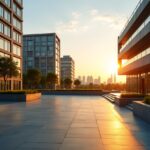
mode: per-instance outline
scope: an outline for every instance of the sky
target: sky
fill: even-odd
[[[76,77],[86,75],[84,76],[91,75],[95,77],[101,76],[102,80],[105,82],[112,72],[116,72],[117,68],[117,39],[123,28],[128,19],[135,8],[139,0],[129,0],[131,1],[123,0],[24,0],[24,34],[39,33],[49,33],[54,32],[58,35],[61,40],[61,56],[66,55],[70,55],[75,61],[75,67]],[[118,78],[119,82],[123,78]]]

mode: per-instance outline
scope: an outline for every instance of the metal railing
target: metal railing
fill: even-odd
[[[137,11],[138,9],[141,5],[144,0],[140,0],[137,5],[136,7],[129,18],[125,24],[125,25],[120,34],[120,37],[121,35],[124,31],[128,24],[131,20]]]

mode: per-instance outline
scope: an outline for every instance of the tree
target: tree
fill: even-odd
[[[42,88],[46,88],[46,78],[47,80],[46,76],[43,75],[41,78],[40,84]]]
[[[3,77],[4,81],[4,90],[7,90],[7,86],[6,88],[8,78],[17,77],[19,75],[18,66],[17,68],[17,63],[15,61],[14,62],[12,58],[6,57],[0,57],[0,76]]]
[[[23,88],[26,89],[28,88],[28,81],[27,74],[23,74]]]
[[[47,82],[49,86],[51,89],[55,88],[55,84],[58,82],[58,78],[56,74],[52,73],[48,73],[47,76]]]
[[[27,72],[27,78],[31,89],[32,88],[36,88],[39,84],[41,80],[41,74],[39,70],[35,69],[29,69]]]
[[[80,87],[78,86],[81,85],[81,81],[77,79],[74,81],[74,86],[75,84],[76,88]]]
[[[72,82],[73,81],[69,78],[65,78],[67,79],[64,79],[64,84],[65,88],[71,88]]]

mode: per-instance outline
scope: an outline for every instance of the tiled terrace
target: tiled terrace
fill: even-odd
[[[41,101],[30,103],[0,103],[0,150],[104,150],[150,150],[150,125],[137,118],[133,116],[131,111],[121,108],[121,109],[113,105],[103,98],[101,97],[71,96],[43,96]]]

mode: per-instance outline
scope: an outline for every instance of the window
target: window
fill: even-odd
[[[10,12],[6,10],[1,6],[0,7],[0,17],[1,17],[7,21],[10,22]]]
[[[47,36],[42,36],[41,39],[42,42],[47,42]]]
[[[15,0],[20,4],[22,4],[22,0]]]
[[[1,0],[9,7],[10,7],[10,0]]]
[[[15,18],[13,18],[13,23],[14,27],[15,27],[20,30],[22,30],[22,26],[20,21],[19,21]]]
[[[10,12],[9,12],[5,10],[4,13],[4,19],[8,21],[9,23],[10,21]]]
[[[13,32],[13,40],[19,43],[21,43],[22,39],[20,34],[14,31]]]
[[[9,26],[6,25],[1,22],[0,23],[0,32],[9,37],[11,36],[11,34],[10,30],[11,30]]]
[[[9,52],[10,52],[10,41],[0,38],[0,48]]]
[[[21,55],[21,48],[18,46],[14,44],[13,47],[13,53],[19,56]]]
[[[4,10],[2,6],[0,6],[0,17],[3,17],[4,15]]]
[[[33,46],[34,45],[34,41],[28,41],[28,46]]]
[[[16,15],[20,17],[22,17],[22,11],[14,2],[13,5],[13,10]]]
[[[48,41],[50,42],[54,42],[54,36],[48,36]]]

